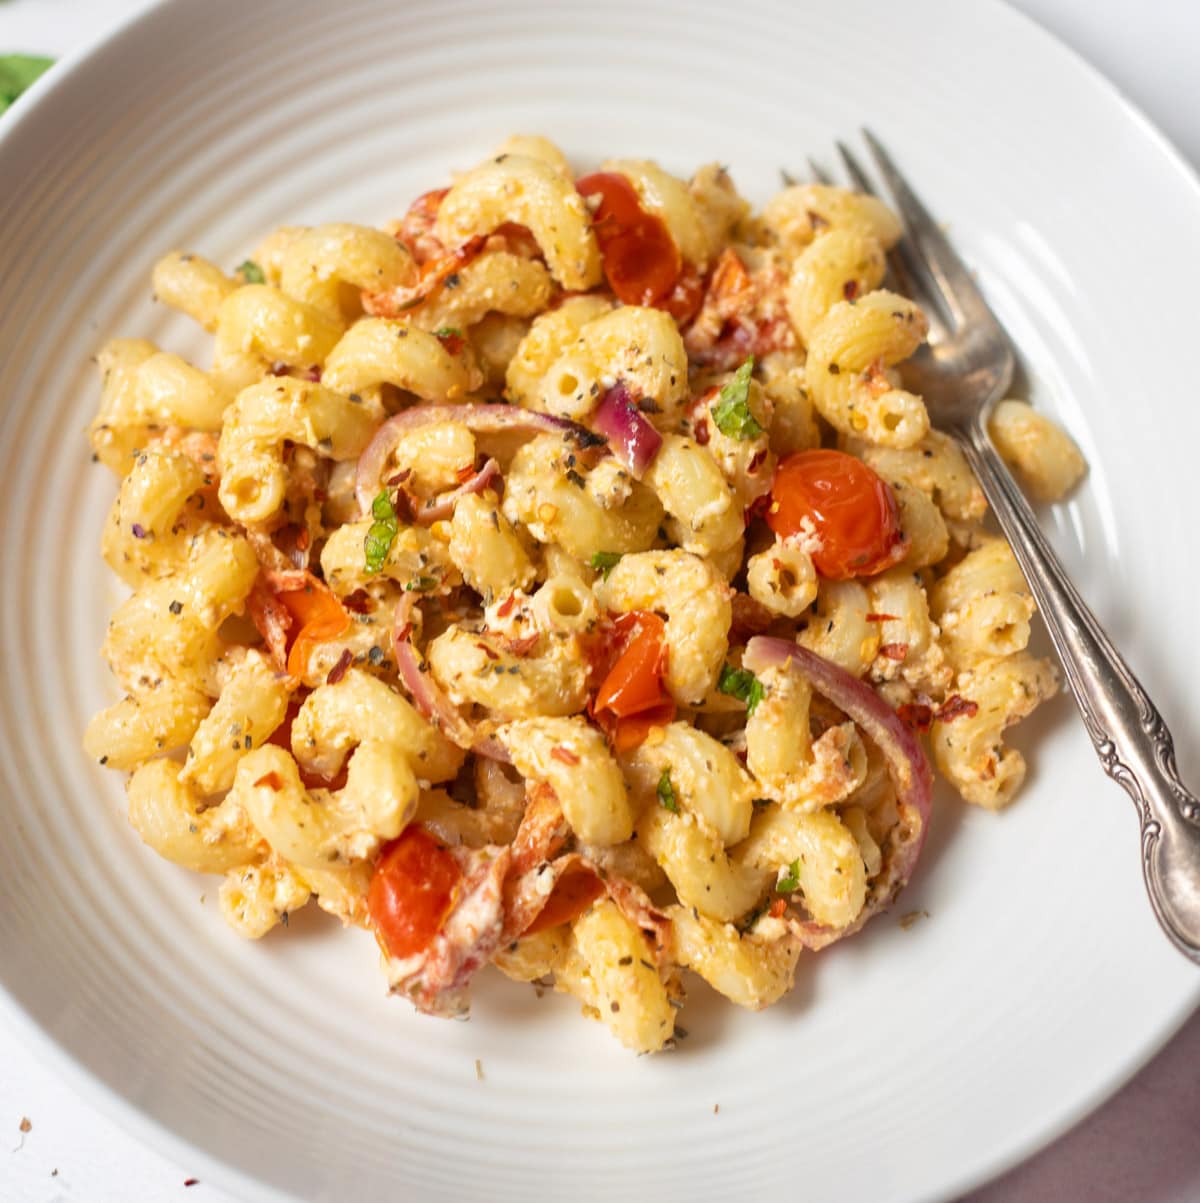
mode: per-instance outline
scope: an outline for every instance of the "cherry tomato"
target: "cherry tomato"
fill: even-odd
[[[585,865],[576,865],[566,870],[556,883],[542,910],[522,934],[531,935],[573,920],[585,912],[594,900],[604,893],[604,885],[593,871]]]
[[[632,751],[645,742],[654,727],[664,727],[673,721],[676,715],[676,707],[672,698],[654,707],[626,717],[606,719],[610,712],[601,712],[598,717],[601,727],[605,730],[614,751],[620,753]]]
[[[694,318],[701,308],[705,293],[704,280],[692,264],[686,262],[671,292],[661,301],[660,306],[673,317],[680,326],[684,326]]]
[[[680,275],[682,263],[679,251],[664,222],[642,208],[632,184],[621,174],[600,172],[577,180],[576,189],[586,197],[599,196],[599,203],[593,214],[593,226],[600,248],[606,277],[616,296],[626,304],[655,305],[669,297]]]
[[[661,684],[667,661],[664,621],[652,612],[635,611],[619,617],[614,623],[606,655],[602,654],[595,671],[604,673],[601,685],[590,707],[592,716],[605,732],[614,749],[621,752],[633,750],[644,741],[653,727],[667,725],[675,716],[675,703]]]
[[[425,950],[440,930],[456,899],[462,874],[457,862],[446,848],[420,827],[410,826],[396,839],[386,845],[374,869],[367,895],[368,912],[379,939],[389,955],[398,958],[411,956]]]
[[[850,455],[826,448],[790,454],[778,464],[772,484],[771,503],[765,516],[769,527],[782,538],[801,532],[805,518],[810,520],[823,546],[811,557],[818,572],[829,579],[841,580],[877,574],[901,560],[907,552],[907,542],[900,531],[898,507],[892,490],[868,465]]]
[[[290,675],[299,678],[306,674],[310,654],[316,645],[344,634],[350,627],[349,615],[326,585],[307,572],[304,583],[293,589],[276,591],[277,599],[289,613],[295,633],[287,658],[287,669]]]
[[[665,625],[662,619],[650,612],[635,611],[619,618],[616,625],[618,636],[626,641],[623,651],[605,677],[595,698],[594,709],[611,711],[615,716],[623,718],[654,708],[668,698],[661,683],[666,661]]]

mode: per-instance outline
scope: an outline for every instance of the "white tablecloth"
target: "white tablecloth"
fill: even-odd
[[[1104,1107],[1042,1153],[962,1203],[1193,1203],[1200,1199],[1200,1144],[1193,1124],[1200,1113],[1200,1017],[1198,1013],[1156,1059]],[[13,1034],[0,1026],[0,1203],[155,1203],[176,1198],[191,1203],[237,1203],[227,1194],[203,1182],[188,1184],[192,1176],[187,1165],[176,1165],[140,1144],[79,1098],[32,1058]],[[1200,5],[1191,0],[1041,0],[1011,0],[1103,71],[1169,135],[1193,165],[1200,165]],[[0,53],[20,51],[60,55],[86,42],[147,2],[143,0],[0,0]]]

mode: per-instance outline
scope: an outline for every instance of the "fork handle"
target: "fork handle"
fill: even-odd
[[[1032,510],[986,434],[986,413],[956,433],[968,459],[1019,562],[1048,629],[1097,754],[1106,773],[1128,791],[1140,815],[1144,880],[1157,918],[1170,939],[1190,959],[1200,964],[1200,800],[1183,785],[1177,770],[1173,738],[1156,706],[1079,594],[1042,531]]]

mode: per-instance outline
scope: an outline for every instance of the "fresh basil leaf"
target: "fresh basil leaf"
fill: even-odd
[[[748,403],[750,382],[755,360],[752,354],[736,371],[733,378],[721,388],[718,399],[710,408],[713,420],[722,434],[740,440],[747,440],[755,438],[763,433],[763,428],[753,416]]]

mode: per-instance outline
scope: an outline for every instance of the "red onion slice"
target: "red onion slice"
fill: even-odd
[[[466,495],[481,492],[500,474],[500,468],[495,460],[489,458],[477,473],[455,489],[423,503],[415,507],[415,521],[422,525],[430,525],[437,521],[450,518],[459,499]]]
[[[817,948],[857,931],[876,913],[888,906],[908,881],[917,863],[929,826],[932,801],[932,771],[918,739],[881,697],[871,688],[828,660],[801,646],[779,639],[759,635],[748,642],[742,665],[755,674],[769,667],[794,667],[810,684],[854,721],[884,754],[896,792],[901,821],[891,861],[883,880],[875,883],[872,899],[849,927],[834,930],[815,924],[805,924],[806,945]]]
[[[453,422],[463,424],[476,433],[493,433],[510,430],[526,430],[537,433],[553,433],[574,439],[580,448],[600,445],[602,438],[583,427],[566,419],[506,404],[469,403],[414,406],[395,415],[381,425],[358,459],[355,492],[363,517],[370,513],[372,503],[381,488],[380,481],[384,465],[404,433],[428,424]]]
[[[615,456],[637,479],[641,478],[662,444],[662,436],[639,410],[623,382],[618,381],[606,394],[591,417],[591,423],[598,432],[606,437]]]
[[[398,674],[408,690],[417,709],[449,739],[459,747],[490,759],[510,762],[509,754],[497,740],[491,737],[477,737],[434,679],[431,672],[423,670],[419,656],[411,641],[411,613],[416,599],[412,593],[403,593],[397,603],[393,620],[392,643]]]

